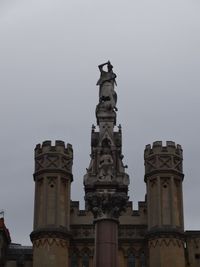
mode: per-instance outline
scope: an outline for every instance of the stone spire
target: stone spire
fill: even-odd
[[[91,135],[91,160],[87,172],[84,177],[85,194],[86,208],[92,212],[94,216],[95,229],[96,233],[95,238],[95,267],[114,267],[118,266],[118,219],[122,211],[125,211],[128,199],[127,195],[129,182],[129,177],[125,172],[125,167],[123,163],[122,146],[122,137],[121,126],[119,125],[117,130],[115,129],[116,123],[116,109],[117,95],[115,91],[116,80],[116,75],[113,71],[113,67],[109,61],[106,63],[99,65],[100,77],[97,83],[99,87],[99,102],[96,107],[96,115],[98,130],[93,124]],[[107,72],[102,68],[107,65]]]

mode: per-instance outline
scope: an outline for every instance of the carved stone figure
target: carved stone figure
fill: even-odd
[[[100,73],[100,77],[97,83],[98,86],[99,84],[99,104],[109,110],[117,110],[116,105],[117,99],[117,95],[114,89],[114,85],[117,85],[115,79],[117,77],[115,73],[113,71],[113,67],[110,62],[110,61],[107,62],[102,64],[98,66],[101,74]],[[106,64],[107,66],[107,71],[103,70],[103,68]]]
[[[102,155],[100,159],[99,170],[100,168],[98,180],[102,181],[106,181],[107,182],[112,181],[113,177],[113,159],[111,155],[106,151],[105,154]]]

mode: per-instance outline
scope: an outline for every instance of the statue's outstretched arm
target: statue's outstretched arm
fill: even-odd
[[[108,60],[108,62],[98,65],[99,70],[102,71],[103,67],[104,66],[108,64],[109,62]]]

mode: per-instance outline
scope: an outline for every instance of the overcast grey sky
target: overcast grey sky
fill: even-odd
[[[33,170],[33,151],[36,144],[49,139],[59,139],[74,144],[74,181],[72,187],[72,199],[83,202],[84,194],[82,180],[89,163],[91,125],[95,122],[95,109],[98,99],[98,89],[95,84],[99,76],[97,65],[110,59],[117,75],[118,113],[118,124],[122,123],[124,163],[129,166],[128,171],[130,178],[130,199],[133,200],[135,210],[139,200],[143,200],[145,195],[143,152],[145,145],[157,140],[172,140],[182,145],[184,152],[184,205],[186,229],[200,229],[200,214],[198,206],[200,199],[200,181],[199,174],[200,152],[200,124],[199,120],[200,106],[200,2],[196,0],[124,0],[83,0],[0,0],[0,121],[1,125],[0,138],[0,166],[1,170],[0,201],[0,209],[5,209],[5,220],[13,241],[29,245],[29,235],[32,230],[34,185],[32,176]]]

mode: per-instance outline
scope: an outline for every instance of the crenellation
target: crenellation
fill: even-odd
[[[140,216],[139,210],[133,210],[132,212],[132,216]]]
[[[174,141],[166,141],[166,145],[167,147],[171,147],[176,148],[176,145]]]
[[[55,146],[60,147],[58,146],[63,147],[65,148],[65,142],[61,140],[56,140],[55,142]]]
[[[87,211],[85,210],[79,210],[78,216],[87,216]]]
[[[131,209],[132,211],[133,207],[133,202],[132,201],[128,201],[127,205],[127,209]]]
[[[161,148],[162,146],[162,141],[154,141],[153,144],[152,149],[154,149],[158,147]]]
[[[71,208],[75,208],[79,209],[80,202],[78,201],[72,201],[70,202]]]
[[[47,141],[42,142],[42,144],[37,144],[35,148],[35,156],[37,156],[48,153],[60,153],[68,155],[69,154],[72,152],[72,145],[68,143],[65,146],[65,142],[64,142],[60,140],[56,140],[54,144],[49,140],[45,140]]]
[[[146,211],[146,202],[144,201],[139,201],[138,204],[138,209],[140,213],[142,211],[143,213],[145,209]]]
[[[88,216],[88,211],[84,209],[80,209],[80,202],[78,201],[71,201],[70,206],[70,210],[71,214],[73,214],[77,216]]]
[[[154,141],[152,147],[150,144],[146,145],[144,152],[144,156],[145,158],[152,155],[161,154],[168,154],[177,155],[181,157],[182,157],[182,149],[181,145],[177,144],[176,146],[176,143],[172,141],[166,141],[166,145],[164,145],[162,141]]]

